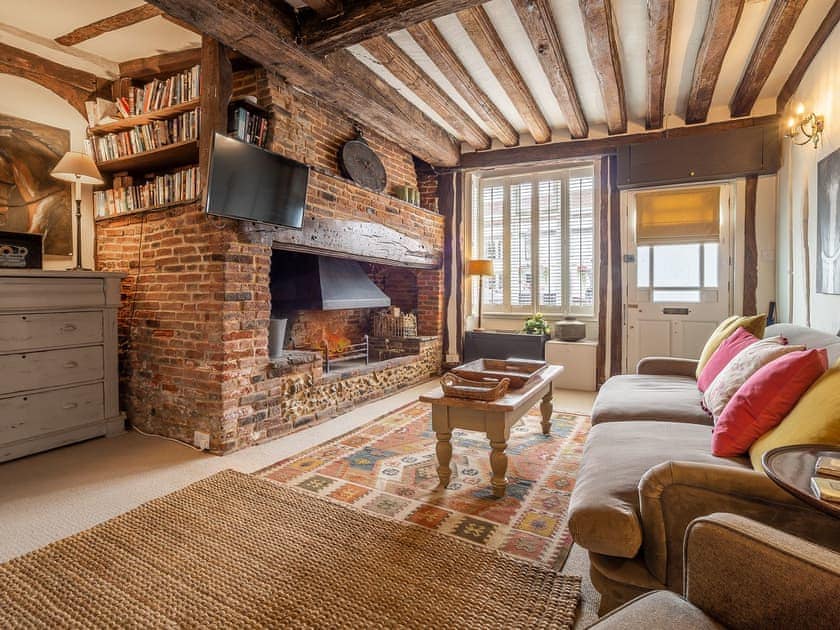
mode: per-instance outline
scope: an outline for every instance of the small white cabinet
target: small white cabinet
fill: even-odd
[[[114,435],[124,430],[124,416],[118,411],[117,312],[120,302],[120,282],[123,274],[75,271],[0,270],[0,462],[102,435]]]
[[[596,363],[597,341],[585,340],[574,342],[552,340],[545,343],[545,359],[549,364],[565,366],[563,373],[555,379],[554,384],[555,388],[587,391],[596,391]]]

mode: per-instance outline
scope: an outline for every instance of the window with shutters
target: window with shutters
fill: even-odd
[[[595,170],[594,164],[585,164],[548,172],[516,176],[479,178],[473,190],[471,232],[473,258],[486,258],[492,261],[494,275],[483,278],[484,313],[528,313],[538,311],[547,313],[594,314],[595,296],[594,242]],[[478,297],[477,283],[474,283],[474,300]]]

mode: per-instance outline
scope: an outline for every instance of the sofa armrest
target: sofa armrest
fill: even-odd
[[[636,368],[636,373],[642,375],[669,376],[683,376],[695,378],[698,360],[668,357],[646,357],[639,361]]]
[[[651,573],[671,590],[681,593],[683,567],[682,546],[689,523],[695,519],[716,512],[725,512],[740,515],[835,549],[840,548],[840,521],[819,512],[801,502],[780,488],[764,475],[749,468],[703,463],[670,461],[653,467],[645,473],[639,484],[640,509],[643,533],[642,551],[646,565]]]
[[[715,513],[695,520],[689,525],[685,541],[685,596],[690,602],[727,627],[744,628],[765,627],[770,619],[775,628],[835,628],[840,615],[840,554],[746,518],[730,514]]]

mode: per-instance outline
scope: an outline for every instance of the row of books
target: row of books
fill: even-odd
[[[94,211],[97,218],[109,217],[140,209],[148,209],[197,198],[199,190],[199,178],[198,167],[192,167],[178,171],[157,176],[141,184],[134,185],[131,176],[114,177],[114,188],[107,190],[94,192]]]
[[[103,162],[153,150],[174,143],[194,140],[198,139],[198,132],[199,110],[195,109],[181,114],[168,120],[156,121],[137,126],[130,130],[117,133],[113,133],[93,138],[93,148],[95,152],[97,161]]]
[[[191,68],[164,79],[154,79],[141,87],[134,87],[129,83],[123,91],[127,94],[117,99],[116,103],[120,113],[124,117],[140,115],[194,100],[199,98],[199,88],[200,66],[196,65]]]
[[[268,127],[268,119],[264,115],[260,115],[241,107],[233,107],[229,111],[228,130],[229,134],[242,141],[262,147],[265,147],[267,141]]]

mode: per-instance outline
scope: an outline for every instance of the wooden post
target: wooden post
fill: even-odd
[[[751,175],[746,178],[744,230],[744,279],[742,313],[746,315],[753,315],[757,314],[756,294],[757,284],[758,260],[756,234],[756,209],[757,187],[757,176]]]
[[[206,200],[209,166],[215,132],[225,133],[227,124],[227,112],[232,90],[232,70],[226,47],[211,37],[202,36],[200,80],[199,164],[202,201]]]

